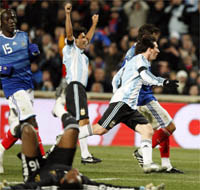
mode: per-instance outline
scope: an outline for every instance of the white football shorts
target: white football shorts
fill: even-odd
[[[158,101],[153,100],[147,104],[143,106],[138,106],[138,111],[142,114],[143,114],[145,118],[149,121],[153,128],[155,130],[161,127],[161,128],[165,128],[166,127],[172,122],[172,118],[171,117],[165,109],[160,105]]]
[[[31,89],[27,89],[29,90],[20,90],[16,92],[11,96],[9,97],[8,102],[10,110],[8,119],[10,127],[11,132],[14,136],[15,134],[14,129],[18,124],[19,126],[20,121],[26,120],[32,116],[36,116],[35,115],[33,107],[34,91]]]

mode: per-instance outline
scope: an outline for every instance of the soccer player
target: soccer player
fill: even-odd
[[[79,123],[80,127],[89,125],[87,98],[85,87],[86,87],[88,78],[88,66],[89,62],[88,57],[84,54],[84,50],[87,46],[92,38],[95,31],[98,20],[98,15],[92,15],[92,25],[87,33],[85,34],[85,28],[79,28],[73,31],[70,14],[71,14],[72,6],[69,2],[65,5],[66,19],[66,44],[63,50],[63,62],[66,68],[67,73],[66,78],[68,85],[66,91],[66,105],[68,112],[72,114],[76,119]],[[89,153],[87,142],[87,137],[79,140],[81,152],[81,163],[97,163],[102,161]],[[56,101],[62,101],[60,96]]]
[[[154,130],[154,134],[152,138],[152,148],[154,148],[159,144],[160,146],[161,164],[163,168],[163,172],[172,173],[183,173],[183,172],[173,167],[171,164],[169,156],[170,151],[169,142],[169,136],[174,132],[176,128],[173,122],[171,117],[168,113],[159,103],[153,94],[152,87],[147,85],[142,85],[142,87],[139,94],[138,103],[138,111],[144,115],[146,119],[150,122]],[[138,40],[142,40],[140,39],[145,35],[152,35],[158,40],[160,34],[160,30],[158,28],[151,24],[145,24],[139,28],[138,35]],[[128,51],[123,62],[122,68],[125,63],[126,65],[126,62],[134,56],[135,56],[135,45],[133,45]],[[142,167],[143,164],[142,153],[141,149],[137,149],[133,154],[133,156],[137,159],[140,166]]]
[[[36,189],[34,190],[45,189],[83,189],[87,190],[98,189],[102,189],[106,190],[110,189],[115,190],[126,189],[139,190],[143,189],[154,190],[159,190],[164,189],[164,183],[156,187],[148,184],[147,189],[143,186],[135,187],[126,187],[109,184],[99,183],[91,180],[87,177],[81,174],[77,169],[73,169],[72,165],[76,149],[77,139],[78,141],[79,127],[77,121],[67,111],[62,117],[62,121],[64,129],[63,134],[58,142],[46,159],[44,160],[41,159],[38,150],[38,144],[36,134],[34,129],[29,123],[24,123],[21,127],[21,133],[20,137],[22,140],[22,149],[21,156],[23,171],[23,175],[25,184],[20,184],[12,186],[6,186],[1,189],[4,190],[9,190]]]
[[[152,162],[152,139],[153,131],[152,127],[144,117],[137,110],[137,103],[139,94],[142,84],[146,83],[145,84],[161,86],[172,87],[177,88],[177,81],[171,81],[160,77],[156,77],[148,70],[150,66],[150,61],[155,60],[159,52],[158,46],[155,38],[151,36],[147,36],[137,43],[136,48],[136,52],[137,56],[133,57],[132,59],[128,60],[124,67],[120,69],[114,77],[113,81],[115,81],[115,77],[120,76],[119,82],[114,90],[114,94],[111,99],[108,109],[104,113],[102,117],[97,124],[90,126],[85,126],[80,128],[79,139],[92,135],[102,135],[108,132],[114,126],[121,122],[125,124],[132,129],[139,133],[142,137],[141,142],[141,149],[143,154],[143,158],[144,162],[143,167],[144,172],[147,173],[155,171],[160,171],[160,167]],[[61,114],[61,112],[58,113]]]
[[[1,27],[0,42],[1,42],[0,49],[0,76],[3,89],[5,95],[8,100],[9,108],[10,108],[9,119],[10,130],[7,133],[5,137],[0,145],[0,173],[3,173],[3,157],[4,151],[11,147],[18,139],[18,134],[20,131],[20,126],[24,123],[28,123],[34,127],[38,134],[38,126],[35,118],[35,114],[33,108],[33,88],[32,75],[30,67],[30,59],[32,59],[39,54],[39,50],[37,44],[30,44],[27,33],[20,31],[16,30],[17,17],[14,11],[9,9],[2,10],[0,19],[1,23]],[[38,137],[40,144],[40,150],[42,155],[46,154],[45,153],[39,136]]]

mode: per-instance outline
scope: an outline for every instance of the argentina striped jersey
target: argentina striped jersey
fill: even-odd
[[[5,67],[5,65],[10,66],[12,66],[12,75],[8,77],[1,77],[2,87],[3,87],[4,93],[7,98],[17,91],[20,90],[26,90],[32,88],[33,88],[32,78],[32,74],[30,66],[29,53],[28,49],[29,41],[27,33],[26,33],[22,31],[16,31],[16,34],[12,37],[11,38],[4,36],[1,32],[0,37],[0,65],[1,67]]]
[[[87,86],[88,76],[88,66],[89,62],[88,57],[82,52],[84,51],[80,49],[76,46],[75,41],[76,40],[73,40],[73,44],[66,44],[64,48],[63,49],[63,62],[66,68],[67,73],[66,78],[68,84],[71,82],[76,81],[80,82],[82,84],[86,87]]]
[[[110,103],[122,101],[129,105],[132,109],[137,109],[138,98],[140,90],[143,84],[148,85],[153,85],[162,86],[163,84],[164,79],[159,77],[155,77],[148,69],[150,68],[150,62],[148,62],[146,58],[141,54],[140,54],[133,57],[130,60],[126,61],[126,63],[116,74],[113,79],[112,83],[114,88],[113,89],[114,94],[112,98],[111,99]],[[140,73],[139,73],[138,69],[142,67],[148,68]]]

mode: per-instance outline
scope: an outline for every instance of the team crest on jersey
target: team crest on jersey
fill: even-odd
[[[111,128],[116,124],[116,121],[114,119],[109,125],[110,129]]]
[[[80,115],[82,115],[82,116],[86,114],[86,112],[84,108],[83,107],[80,111]]]
[[[22,42],[21,44],[23,47],[26,46],[25,42]]]

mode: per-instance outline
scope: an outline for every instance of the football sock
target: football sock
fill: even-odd
[[[38,144],[41,155],[44,156],[45,155],[45,151],[40,137],[39,134],[38,128],[35,128],[38,140]]]
[[[152,162],[152,141],[148,139],[144,139],[142,140],[141,141],[141,148],[140,146],[142,153],[143,157],[144,165],[151,164]]]
[[[170,156],[170,152],[169,141],[169,137],[167,138],[162,142],[161,141],[159,149],[160,151],[161,159],[161,163],[162,167],[171,168],[172,166],[169,158]]]
[[[166,157],[164,158],[169,158],[170,154],[169,139],[169,137],[167,138],[162,142],[160,144],[159,151],[160,149],[160,154],[161,158]]]
[[[167,168],[172,168],[172,166],[169,158],[166,158],[162,157],[161,160],[161,166]]]
[[[6,150],[10,148],[18,139],[19,138],[14,137],[11,133],[10,128],[7,133],[6,134],[6,135],[3,139],[1,143],[2,145],[5,149]]]
[[[154,148],[159,144],[169,137],[171,134],[166,128],[160,128],[160,129],[155,131],[152,138],[152,148]]]
[[[80,139],[93,135],[92,126],[89,124],[85,124],[87,125],[81,126],[79,128],[79,139]]]
[[[91,157],[91,154],[89,153],[87,141],[87,137],[85,138],[83,138],[79,140],[80,147],[81,153],[81,157],[84,158]]]

